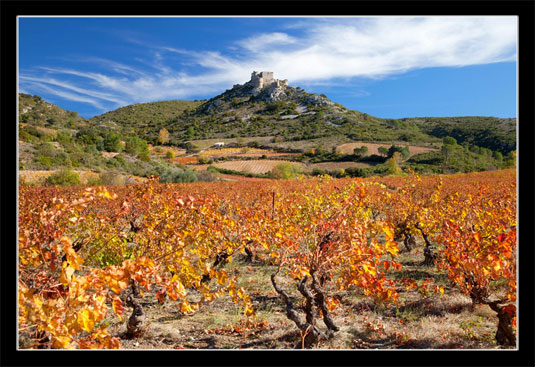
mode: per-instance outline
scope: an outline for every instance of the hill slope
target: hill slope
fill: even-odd
[[[314,94],[271,77],[263,80],[253,73],[251,80],[228,90],[208,100],[196,101],[165,101],[129,105],[86,120],[78,115],[42,100],[39,96],[19,94],[19,169],[48,170],[62,167],[83,168],[105,172],[110,170],[141,176],[153,174],[172,175],[178,179],[191,179],[191,174],[185,171],[186,167],[176,165],[170,160],[175,153],[167,152],[170,146],[185,148],[188,161],[197,161],[202,150],[220,141],[246,149],[246,145],[266,149],[266,157],[275,151],[293,152],[295,156],[286,158],[309,165],[322,162],[338,162],[339,167],[344,162],[360,162],[369,165],[371,169],[346,170],[346,174],[365,175],[381,174],[387,170],[382,164],[398,149],[407,149],[402,166],[425,173],[465,172],[508,167],[515,163],[516,135],[516,119],[471,116],[465,117],[428,117],[393,119],[384,119],[346,108],[322,95]],[[353,144],[357,147],[372,143],[393,148],[388,153],[352,152],[339,153],[342,144]],[[159,145],[159,133],[164,128],[169,131],[168,147],[149,148],[147,144]],[[445,137],[453,137],[455,143],[440,151]],[[422,147],[428,151],[416,154],[415,147]],[[334,164],[331,169],[325,169],[331,174],[335,168]],[[241,159],[237,156],[228,159]]]
[[[51,127],[73,127],[88,122],[85,118],[78,116],[78,112],[69,111],[43,100],[40,96],[21,93],[19,93],[19,120],[23,123],[30,123],[33,125]]]
[[[148,103],[127,106],[93,118],[89,121],[97,125],[120,129],[128,128],[149,141],[155,141],[159,130],[164,127],[171,133],[171,143],[176,145],[188,141],[219,138],[276,137],[278,142],[307,141],[311,140],[341,143],[355,141],[382,142],[405,142],[417,145],[427,145],[440,142],[444,136],[453,136],[459,144],[476,145],[506,154],[515,149],[516,141],[516,119],[503,119],[491,117],[437,117],[385,119],[347,108],[330,100],[324,95],[309,93],[298,87],[289,86],[286,81],[270,80],[271,84],[260,86],[255,82],[254,72],[251,80],[241,85],[237,84],[225,92],[206,101],[172,101]]]

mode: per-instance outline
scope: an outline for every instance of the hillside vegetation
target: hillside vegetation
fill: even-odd
[[[101,174],[112,172],[128,177],[158,175],[174,182],[211,181],[223,176],[212,170],[197,169],[196,164],[214,164],[225,160],[262,159],[282,159],[297,162],[306,166],[303,172],[310,174],[329,174],[337,177],[397,174],[409,170],[421,173],[442,173],[478,171],[500,169],[514,166],[516,159],[516,119],[502,119],[491,117],[435,117],[392,119],[384,119],[353,110],[331,101],[326,96],[309,93],[298,87],[284,86],[254,92],[250,84],[244,83],[208,100],[196,101],[166,101],[136,104],[119,108],[88,120],[45,101],[41,97],[19,94],[19,169],[27,171],[68,169],[92,171]],[[222,142],[226,147],[235,149],[237,153],[221,155],[211,149],[216,142]],[[244,157],[243,149],[261,149],[265,152],[253,157]],[[246,163],[235,162],[234,167],[247,167]],[[333,165],[312,166],[316,164],[328,162]],[[340,165],[342,161],[356,164]]]

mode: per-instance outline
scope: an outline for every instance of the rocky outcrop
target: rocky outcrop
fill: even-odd
[[[229,101],[236,98],[253,97],[255,101],[275,102],[279,102],[287,100],[294,100],[299,103],[302,111],[307,111],[309,106],[333,105],[334,103],[329,100],[324,96],[307,93],[301,89],[288,86],[288,79],[280,80],[274,78],[274,73],[266,71],[259,72],[253,71],[250,80],[243,84],[235,84],[232,89],[226,91],[221,95],[210,100],[203,106],[202,111],[206,113],[216,113],[224,110]]]

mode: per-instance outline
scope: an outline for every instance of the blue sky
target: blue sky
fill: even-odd
[[[330,99],[347,107],[379,117],[394,118],[425,116],[481,116],[516,117],[517,18],[512,16],[486,17],[313,17],[281,18],[265,17],[187,18],[85,18],[19,17],[19,92],[39,95],[50,102],[88,118],[129,104],[167,100],[208,99],[250,79],[251,71],[273,71],[276,79],[288,79],[290,86],[299,86],[310,92],[327,95]]]

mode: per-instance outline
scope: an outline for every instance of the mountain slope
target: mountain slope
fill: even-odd
[[[40,96],[21,93],[19,93],[19,120],[23,123],[29,123],[33,125],[51,127],[72,127],[88,121],[84,118],[77,115],[79,113],[66,110],[58,106],[43,100]]]
[[[156,142],[159,130],[165,127],[170,133],[170,143],[177,145],[191,140],[275,136],[278,142],[307,141],[315,140],[336,141],[403,142],[426,145],[440,143],[443,137],[452,136],[460,143],[476,145],[506,154],[516,147],[516,119],[503,119],[491,117],[437,117],[384,119],[346,108],[330,100],[324,95],[309,93],[299,87],[289,86],[287,82],[274,79],[272,73],[253,73],[250,80],[243,84],[237,84],[223,93],[205,101],[169,101],[146,103],[127,106],[90,119],[90,123],[97,127],[117,130],[125,134],[135,134],[151,142]]]
[[[171,101],[166,101],[143,103],[125,106],[94,117],[89,120],[92,123],[104,124],[111,121],[124,126],[136,126],[144,124],[150,125],[153,124],[159,124],[176,118],[186,111],[194,109],[203,102],[193,101],[173,100]]]
[[[250,81],[232,88],[208,100],[196,101],[168,101],[145,103],[126,106],[86,120],[78,115],[42,100],[39,96],[19,94],[19,168],[24,169],[50,169],[62,167],[97,169],[102,171],[117,170],[140,176],[170,171],[172,162],[161,158],[166,152],[161,147],[159,152],[148,151],[148,144],[158,145],[160,131],[164,128],[170,133],[166,145],[185,148],[188,154],[197,154],[209,139],[213,139],[210,146],[224,138],[226,144],[232,143],[241,148],[247,145],[303,154],[293,160],[310,163],[317,162],[367,161],[377,164],[387,159],[387,155],[338,154],[336,148],[345,143],[377,143],[394,148],[420,146],[432,148],[430,152],[415,155],[406,161],[406,167],[424,172],[487,170],[513,164],[516,145],[516,119],[471,116],[465,117],[418,117],[398,119],[385,119],[347,108],[328,99],[326,95],[309,93],[299,87],[289,86],[287,82],[274,79],[271,72],[253,73]],[[441,153],[443,137],[454,137],[457,143]]]

